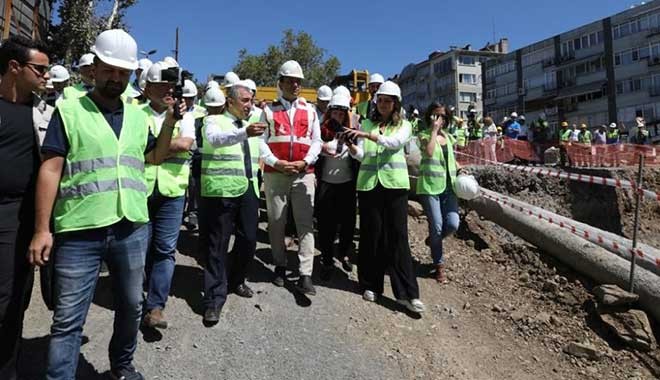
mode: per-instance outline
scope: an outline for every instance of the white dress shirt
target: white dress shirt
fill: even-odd
[[[194,117],[192,113],[186,112],[183,117],[179,122],[179,135],[175,137],[191,138],[191,139],[195,140],[195,122]],[[154,126],[155,130],[153,132],[155,136],[158,136],[166,117],[166,111],[159,113],[150,106],[150,110],[154,121]]]
[[[391,150],[399,150],[409,141],[412,131],[411,124],[407,120],[403,120],[401,125],[391,136],[385,136],[379,133],[378,137],[377,144]],[[356,154],[350,156],[359,161],[362,161],[364,157],[364,137],[358,141]]]
[[[239,128],[234,124],[237,119],[234,115],[229,112],[226,112],[221,115],[229,118],[234,126],[233,130],[226,131],[222,131],[218,123],[218,115],[210,115],[205,118],[205,123],[206,127],[205,132],[206,141],[216,148],[234,145],[243,141],[248,138],[246,127]],[[244,126],[244,122],[240,123]]]

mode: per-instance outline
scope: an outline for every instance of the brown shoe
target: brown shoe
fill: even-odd
[[[143,324],[147,327],[152,328],[156,328],[165,329],[168,327],[168,323],[165,318],[162,309],[158,308],[155,308],[146,313],[143,319]]]
[[[447,284],[448,280],[445,274],[445,269],[444,264],[437,264],[436,266],[435,279],[439,284]]]

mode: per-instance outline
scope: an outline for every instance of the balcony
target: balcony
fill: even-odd
[[[576,85],[576,81],[573,77],[573,79],[566,79],[558,83],[558,89],[563,89],[575,86]]]
[[[554,58],[549,58],[542,61],[542,67],[545,68],[552,66],[554,66],[556,63]]]
[[[567,113],[574,112],[578,111],[578,104],[576,103],[568,103],[570,104],[565,104],[560,108],[563,108],[564,113]]]
[[[656,66],[660,65],[660,56],[650,56],[652,57],[648,57],[648,66]]]
[[[656,35],[660,34],[660,27],[653,27],[648,30],[647,38],[649,38]]]
[[[544,84],[543,86],[543,90],[544,94],[551,93],[556,93],[558,88],[556,84],[547,85],[549,84]]]
[[[568,53],[567,54],[561,55],[558,63],[560,64],[571,61],[575,59],[575,53],[576,52],[572,51]]]
[[[655,97],[660,96],[660,86],[653,86],[649,88],[649,96],[651,97]]]

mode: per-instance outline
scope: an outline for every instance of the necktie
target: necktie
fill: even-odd
[[[244,158],[244,167],[247,179],[252,179],[252,166],[250,149],[248,139],[247,137],[242,143],[242,146]],[[234,123],[238,129],[243,128],[242,120],[236,120]]]

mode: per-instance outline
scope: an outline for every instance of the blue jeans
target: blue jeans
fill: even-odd
[[[448,236],[457,231],[459,226],[458,203],[457,198],[451,189],[447,189],[444,193],[437,195],[419,195],[421,202],[428,220],[430,242],[432,258],[435,265],[444,264],[443,253],[443,239]]]
[[[112,289],[115,313],[113,332],[109,347],[110,366],[112,370],[129,367],[132,362],[137,343],[137,336],[142,310],[142,289],[145,258],[148,238],[148,229],[146,224],[135,224],[124,220],[111,226],[103,228],[58,234],[55,238],[54,265],[54,311],[48,355],[47,380],[69,380],[74,379],[78,362],[81,342],[81,335],[88,311],[93,299],[102,260],[107,263],[112,279]]]
[[[170,290],[175,267],[175,256],[185,201],[185,196],[171,198],[163,196],[156,187],[153,194],[149,199],[149,208],[150,220],[149,224],[150,248],[147,253],[146,270],[148,282],[147,287],[146,310],[149,311],[155,308],[164,309]]]

